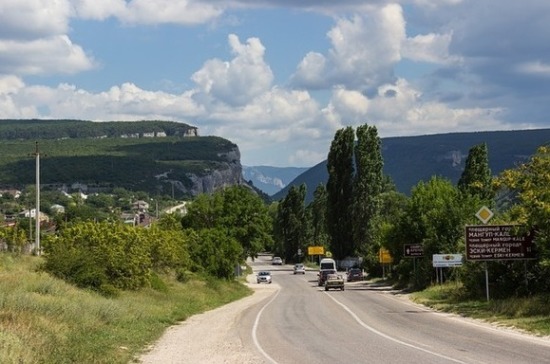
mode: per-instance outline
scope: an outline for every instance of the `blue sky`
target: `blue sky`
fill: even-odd
[[[200,0],[1,0],[0,5],[0,119],[59,118],[126,121],[156,119],[183,122],[198,127],[200,135],[218,135],[239,145],[242,165],[310,167],[326,159],[335,132],[343,126],[375,125],[381,138],[466,131],[550,128],[550,1],[544,0],[364,0]]]

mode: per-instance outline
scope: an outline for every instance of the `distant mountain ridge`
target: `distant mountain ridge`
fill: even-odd
[[[406,137],[381,138],[382,154],[384,162],[384,173],[392,178],[399,192],[409,194],[412,187],[422,181],[427,181],[433,176],[440,176],[448,179],[456,184],[464,169],[465,161],[470,149],[476,145],[486,143],[488,147],[489,165],[493,175],[497,175],[506,169],[510,169],[528,160],[535,152],[538,147],[550,143],[550,129],[535,129],[531,130],[499,131],[460,133],[453,133]],[[313,201],[313,192],[320,183],[326,184],[328,180],[327,161],[325,160],[300,175],[287,186],[272,196],[273,201],[285,197],[291,187],[305,184],[307,189],[306,202]]]
[[[310,168],[290,167],[281,167],[259,166],[242,166],[244,179],[251,182],[257,188],[261,190],[270,196],[278,192],[285,187],[298,176],[308,170]]]

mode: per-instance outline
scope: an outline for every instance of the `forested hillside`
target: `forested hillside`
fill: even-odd
[[[488,143],[489,165],[494,176],[506,169],[514,168],[518,163],[526,162],[539,146],[550,143],[550,129],[500,131],[486,132],[456,133],[403,137],[381,138],[385,174],[391,177],[400,192],[409,194],[412,187],[420,181],[427,181],[433,176],[443,176],[456,184],[464,168],[464,164],[470,148],[482,143]],[[311,201],[316,187],[321,183],[326,184],[328,179],[327,162],[323,161],[299,176],[285,188],[272,197],[277,200],[285,196],[290,188],[295,185],[305,184],[307,188],[306,200]]]
[[[35,120],[0,120],[0,186],[22,188],[27,185],[35,183],[35,153],[37,147],[40,154],[40,181],[43,186],[79,183],[88,185],[100,190],[116,187],[121,187],[131,190],[142,190],[151,193],[172,193],[174,185],[179,197],[191,190],[196,182],[193,178],[234,167],[240,170],[238,147],[234,143],[220,137],[185,136],[196,133],[196,128],[181,123],[156,121],[99,123],[90,121],[58,120],[49,121]]]

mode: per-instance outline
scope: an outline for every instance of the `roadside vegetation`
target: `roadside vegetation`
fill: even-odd
[[[184,282],[179,281],[172,275],[159,275],[151,286],[137,290],[122,290],[114,297],[106,297],[92,290],[78,288],[45,272],[40,268],[44,258],[34,256],[6,254],[0,254],[0,341],[2,345],[0,352],[0,362],[5,364],[38,363],[51,364],[74,363],[129,363],[150,344],[160,337],[167,327],[194,315],[249,295],[251,291],[238,281],[222,279],[199,275],[194,275]]]
[[[472,299],[464,296],[464,287],[454,282],[431,286],[424,290],[415,292],[410,295],[411,300],[439,311],[452,313],[485,321],[496,325],[515,329],[538,336],[550,336],[550,294],[542,293],[532,297],[513,297],[487,300],[479,299]]]

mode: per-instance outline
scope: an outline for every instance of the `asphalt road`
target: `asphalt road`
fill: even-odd
[[[486,363],[496,364],[505,363],[550,363],[550,339],[539,338],[448,314],[438,313],[410,302],[406,297],[388,288],[363,282],[346,283],[345,291],[326,291],[316,283],[316,272],[310,270],[304,275],[294,275],[291,266],[271,266],[269,261],[260,259],[253,263],[254,270],[272,270],[274,285],[280,286],[270,297],[242,312],[239,318],[238,333],[244,345],[269,363],[333,364],[338,363],[469,363],[473,364]]]

